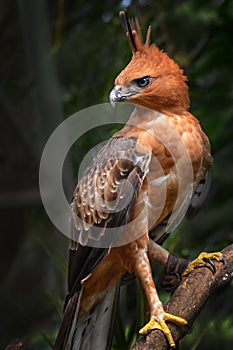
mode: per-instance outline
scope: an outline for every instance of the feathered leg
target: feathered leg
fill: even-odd
[[[187,321],[180,317],[175,316],[165,312],[162,305],[161,301],[159,299],[152,276],[150,264],[148,259],[147,252],[143,249],[139,249],[136,255],[136,258],[134,270],[135,273],[139,279],[146,295],[150,311],[150,321],[138,332],[141,334],[145,334],[154,329],[158,329],[162,331],[166,337],[169,343],[170,347],[175,347],[175,343],[172,336],[171,332],[167,325],[165,321],[169,321],[177,324],[182,326],[187,325]],[[168,252],[161,247],[160,247],[158,251],[158,257],[167,260],[168,256]]]

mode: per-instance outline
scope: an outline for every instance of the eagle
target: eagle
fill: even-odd
[[[151,27],[148,28],[145,42],[143,42],[139,23],[136,18],[130,22],[126,11],[121,11],[120,16],[132,54],[131,60],[116,78],[114,86],[109,96],[111,104],[130,103],[135,106],[128,121],[99,151],[76,186],[71,206],[72,212],[72,237],[69,248],[68,293],[65,304],[64,317],[54,346],[54,350],[86,349],[106,350],[111,348],[114,321],[120,286],[127,276],[134,276],[138,279],[147,299],[151,319],[138,333],[145,334],[154,329],[160,329],[164,334],[171,348],[176,347],[170,330],[166,322],[170,321],[184,327],[188,322],[180,315],[173,315],[165,312],[158,295],[152,274],[150,262],[155,262],[169,268],[170,272],[176,268],[180,275],[187,274],[195,267],[205,265],[210,259],[223,260],[221,253],[204,253],[192,262],[173,257],[162,245],[169,233],[173,231],[185,215],[190,218],[194,217],[201,208],[210,187],[210,174],[212,163],[210,143],[199,122],[189,111],[189,96],[187,78],[177,63],[155,45],[150,43]]]

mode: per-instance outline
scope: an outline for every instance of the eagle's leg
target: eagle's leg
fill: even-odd
[[[148,255],[149,259],[155,263],[158,263],[162,265],[166,266],[169,258],[169,252],[160,245],[159,245],[156,243],[151,239],[149,239],[148,244]]]
[[[150,321],[138,332],[141,334],[145,334],[154,329],[158,329],[162,331],[166,337],[169,343],[170,347],[175,347],[175,343],[172,336],[171,332],[167,325],[165,321],[169,321],[177,324],[182,326],[187,325],[187,321],[182,318],[175,316],[165,312],[162,305],[161,301],[159,299],[152,276],[150,264],[148,258],[147,253],[145,249],[141,249],[139,254],[136,255],[140,258],[136,259],[136,263],[134,269],[135,273],[139,279],[146,295],[150,311]],[[165,250],[160,252],[164,254],[164,258],[169,255]]]
[[[177,288],[181,281],[184,270],[188,267],[189,261],[185,259],[179,258],[172,255],[166,250],[161,246],[155,243],[151,238],[148,243],[148,253],[149,259],[155,263],[158,263],[165,266],[165,274],[162,281],[162,287],[168,292],[174,292],[176,288]]]
[[[216,269],[214,262],[214,260],[219,262],[223,262],[224,266],[226,266],[227,262],[225,257],[224,256],[221,252],[217,252],[211,253],[202,252],[196,259],[189,263],[187,267],[183,273],[184,276],[186,276],[193,270],[200,267],[206,267],[210,268],[213,273],[215,273]]]

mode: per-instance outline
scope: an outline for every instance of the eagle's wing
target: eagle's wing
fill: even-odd
[[[73,338],[81,340],[77,337],[73,337],[71,333],[76,331],[79,326],[84,327],[90,318],[90,315],[80,322],[74,320],[77,315],[78,306],[80,301],[82,282],[101,261],[112,245],[116,244],[118,237],[111,237],[111,231],[107,230],[118,226],[120,232],[121,226],[129,223],[134,206],[137,197],[142,184],[149,169],[151,153],[139,153],[137,150],[137,137],[116,137],[109,140],[105,146],[100,150],[90,166],[87,170],[75,189],[72,205],[72,238],[69,255],[68,284],[68,294],[65,305],[65,312],[63,320],[55,345],[54,349],[65,349],[66,344]],[[115,292],[111,291],[101,303],[97,304],[93,312],[102,314],[106,309],[110,315],[114,306]],[[108,307],[103,303],[108,302]],[[111,324],[108,324],[107,326],[111,328]],[[92,334],[95,329],[92,327]],[[105,332],[110,332],[107,328]]]
[[[117,232],[121,232],[121,227],[129,222],[139,190],[148,171],[151,154],[147,153],[143,154],[136,151],[137,138],[133,137],[128,138],[112,138],[98,153],[92,164],[87,170],[75,189],[74,198],[72,205],[73,216],[72,221],[72,237],[74,240],[71,244],[71,256],[69,268],[69,291],[71,292],[78,289],[82,280],[87,277],[96,266],[102,259],[111,246],[117,244],[117,239],[119,239]],[[120,228],[116,231],[106,230],[109,228]],[[80,244],[74,243],[78,241]],[[77,250],[77,254],[73,253]]]
[[[198,213],[201,209],[204,203],[209,191],[211,183],[211,169],[207,170],[206,171],[198,185],[193,194],[186,216],[189,219],[191,219],[198,214]]]

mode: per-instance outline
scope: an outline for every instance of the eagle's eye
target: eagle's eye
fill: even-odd
[[[146,77],[139,78],[135,80],[137,85],[138,85],[138,87],[142,88],[147,87],[150,83],[150,77],[148,76],[144,76]]]

